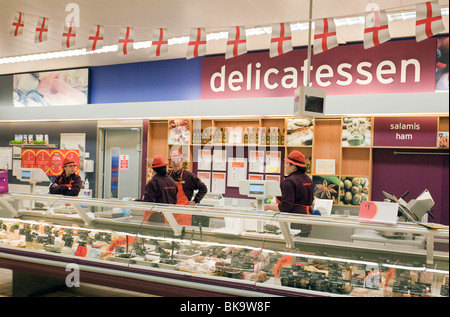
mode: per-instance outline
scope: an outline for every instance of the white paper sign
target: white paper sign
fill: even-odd
[[[228,163],[227,186],[230,187],[239,187],[239,181],[242,180],[246,180],[247,178],[247,159],[245,158],[229,158]]]
[[[365,221],[381,223],[393,224],[397,224],[397,218],[399,203],[385,202],[362,201],[360,206],[359,215],[358,219],[361,221]]]
[[[212,160],[211,155],[211,150],[207,150],[203,149],[204,150],[198,150],[198,169],[201,170],[211,170],[211,164]]]
[[[226,151],[224,150],[214,150],[213,157],[213,170],[216,171],[226,171]]]
[[[268,151],[266,155],[266,173],[280,173],[281,169],[281,152],[279,151]]]
[[[249,151],[249,172],[252,173],[263,173],[264,171],[264,151]]]
[[[315,174],[324,175],[335,175],[335,160],[333,159],[316,159],[315,163],[316,165],[316,170]]]
[[[211,192],[215,193],[219,193],[224,194],[225,192],[226,187],[226,183],[225,179],[226,177],[225,173],[217,173],[213,172],[212,175],[212,181]]]
[[[208,192],[212,192],[210,191],[211,185],[211,173],[209,172],[198,172],[197,174],[199,178],[206,186],[208,190]]]

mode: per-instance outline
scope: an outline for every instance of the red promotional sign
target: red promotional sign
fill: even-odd
[[[411,147],[436,147],[437,129],[437,117],[374,117],[374,129],[373,146]]]
[[[50,167],[49,171],[49,175],[54,176],[60,175],[63,169],[62,164],[64,159],[64,155],[63,150],[52,150],[50,155],[49,162]]]
[[[37,149],[36,152],[36,159],[35,166],[36,168],[40,168],[47,174],[49,173],[50,167],[49,161],[50,157],[50,150],[46,149]]]
[[[34,168],[35,166],[36,158],[36,154],[35,149],[22,149],[22,168]]]
[[[312,56],[311,61],[310,79],[313,87],[326,89],[327,95],[344,95],[390,93],[435,92],[436,39],[431,38],[420,42],[414,40],[396,41],[387,42],[382,45],[368,49],[364,49],[363,44],[342,45],[320,54]],[[274,58],[270,58],[268,52],[251,53],[228,59],[223,56],[205,57],[202,61],[201,88],[201,99],[253,98],[276,97],[286,97],[294,95],[294,89],[302,85],[306,85],[307,73],[307,48],[295,50]]]

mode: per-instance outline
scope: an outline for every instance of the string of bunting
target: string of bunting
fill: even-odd
[[[418,42],[426,39],[445,30],[439,5],[437,1],[431,1],[424,3],[416,4],[416,12],[415,35]],[[384,10],[374,10],[366,17],[365,22],[363,45],[365,49],[377,46],[391,39],[387,15]],[[314,19],[315,27],[313,42],[313,51],[315,55],[329,50],[338,46],[335,18]],[[271,58],[287,53],[293,49],[290,23],[277,23],[272,25],[272,30],[269,53]],[[245,26],[231,26],[228,31],[228,38],[226,42],[225,58],[229,59],[247,53],[247,42],[245,30]],[[207,41],[205,28],[191,28],[186,55],[186,60],[206,55],[206,45]],[[150,48],[150,58],[156,58],[168,53],[167,28],[154,28],[152,38],[152,44]],[[121,27],[118,43],[119,54],[126,55],[133,51],[134,35],[134,27]],[[103,48],[104,34],[104,25],[92,25],[89,35],[86,51],[95,51]],[[49,17],[38,17],[35,32],[34,43],[41,43],[47,41],[49,28]],[[75,46],[77,36],[75,27],[71,25],[65,25],[61,38],[61,45],[64,50]],[[22,36],[25,23],[25,13],[17,12],[13,19],[10,30],[10,35],[16,37]]]

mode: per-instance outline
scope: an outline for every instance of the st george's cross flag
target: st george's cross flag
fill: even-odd
[[[377,10],[372,12],[367,16],[366,15],[364,34],[364,48],[367,49],[381,44],[391,39],[388,26],[388,20],[387,15],[384,10],[380,11]]]
[[[126,55],[132,51],[134,50],[133,44],[134,42],[134,28],[130,27],[123,27],[122,29],[121,27],[118,43],[118,49],[119,55]]]
[[[24,24],[25,20],[25,14],[21,12],[17,12],[13,19],[12,25],[10,31],[10,35],[13,36],[21,36],[23,33]]]
[[[86,48],[87,51],[94,51],[102,48],[103,47],[104,35],[104,29],[103,25],[99,25],[95,24],[91,26],[91,27],[88,39],[89,40],[88,44]]]
[[[278,23],[272,25],[272,32],[270,46],[270,58],[275,57],[286,53],[293,50],[290,23]]]
[[[241,26],[236,26],[234,27],[230,27],[228,33],[228,37],[225,56],[225,59],[227,59],[241,55],[247,53],[247,47],[246,38],[245,27]]]
[[[416,4],[416,29],[415,27],[416,41],[418,42],[426,39],[436,34],[445,30],[442,18],[441,11],[439,4],[435,1],[430,2]]]
[[[64,30],[62,34],[62,36],[61,45],[63,49],[67,49],[73,47],[74,47],[75,43],[76,33],[76,28],[72,26],[74,25],[71,23],[70,22],[69,27],[66,23],[64,26]]]
[[[187,49],[187,52],[186,59],[189,59],[201,56],[206,55],[206,33],[204,28],[192,28],[191,31]]]
[[[49,18],[45,17],[39,17],[37,23],[37,25],[35,31],[35,43],[40,43],[46,41],[47,39],[48,32]]]
[[[150,57],[153,58],[159,57],[167,53],[168,53],[168,42],[167,29],[165,28],[155,28],[154,30],[153,28],[153,33],[152,44],[150,50]]]
[[[314,55],[324,52],[338,46],[337,36],[335,23],[333,18],[324,18],[315,21],[314,43],[313,41],[314,50],[313,48]]]

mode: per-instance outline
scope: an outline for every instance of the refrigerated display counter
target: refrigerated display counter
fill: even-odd
[[[164,296],[353,296],[388,297],[417,296],[423,297],[448,296],[448,227],[433,229],[411,223],[400,223],[390,225],[361,222],[357,217],[332,215],[328,216],[302,215],[258,210],[251,208],[220,208],[155,204],[142,202],[16,193],[0,194],[0,266],[12,269],[18,282],[13,284],[13,295],[26,296],[57,284],[69,286],[68,279],[76,269],[81,282],[94,283]],[[340,239],[340,235],[332,233],[341,230],[350,231],[352,237],[368,231],[384,240],[383,233],[398,233],[404,239],[411,239],[420,243],[378,243],[361,239]],[[318,232],[327,232],[325,236],[299,237],[299,231],[291,228],[292,223],[309,224]],[[179,225],[174,214],[192,214],[192,226]],[[143,221],[152,213],[160,214],[165,222]]]

